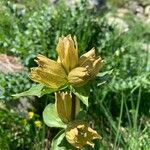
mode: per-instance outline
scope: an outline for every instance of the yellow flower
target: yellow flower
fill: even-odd
[[[71,92],[59,92],[55,93],[55,104],[58,115],[63,122],[66,123],[67,123],[76,117],[80,110],[80,102],[78,98],[74,95],[71,94]]]
[[[34,115],[34,112],[28,112],[28,115],[29,119],[32,119]]]
[[[49,59],[42,55],[38,55],[36,61],[38,65],[38,67],[31,68],[31,73],[30,78],[34,81],[43,84],[48,87],[55,89],[57,89],[63,86],[68,83],[74,86],[80,87],[87,83],[87,82],[95,77],[103,65],[103,60],[95,55],[95,50],[94,48],[92,49],[88,52],[84,54],[79,58],[78,57],[78,52],[77,43],[75,39],[73,40],[71,36],[69,34],[68,36],[60,38],[57,46],[56,50],[58,53],[58,58],[57,62],[53,60]]]
[[[63,66],[67,72],[68,74],[73,68],[77,67],[78,63],[78,54],[77,43],[74,37],[74,41],[71,36],[71,35],[66,36],[68,37],[63,37],[59,38],[59,40],[56,50],[58,53],[58,62],[61,62]]]
[[[35,126],[38,128],[40,128],[42,124],[41,121],[38,120],[34,122]]]
[[[79,60],[79,65],[82,67],[88,68],[87,69],[90,75],[90,79],[91,78],[95,77],[98,73],[99,71],[102,67],[104,63],[104,61],[100,58],[102,57],[96,56],[95,51],[95,50],[93,47],[91,50],[81,56]]]
[[[64,69],[63,68],[59,63],[50,59],[49,59],[46,57],[42,55],[38,55],[37,58],[37,60],[34,60],[37,62],[38,66],[39,67],[31,68],[31,73],[30,77],[33,81],[38,82],[45,85],[45,86],[56,89],[66,84],[67,82],[67,76]]]
[[[89,81],[90,75],[87,69],[88,68],[82,67],[78,67],[74,69],[69,73],[68,78],[68,82],[73,85],[77,87],[79,87],[85,84]]]
[[[95,49],[94,48],[92,49],[86,53],[81,56],[79,60],[79,67],[78,67],[74,69],[69,73],[68,78],[69,83],[70,83],[75,86],[82,86],[97,75],[99,71],[102,67],[104,63],[103,63],[104,61],[100,58],[102,57],[96,57],[95,53]]]
[[[95,139],[100,139],[102,138],[96,131],[89,127],[87,123],[83,122],[75,121],[77,122],[73,122],[68,125],[65,133],[66,138],[69,143],[75,147],[79,149],[82,149],[84,146],[89,145],[92,147],[94,147],[94,143],[92,141]]]

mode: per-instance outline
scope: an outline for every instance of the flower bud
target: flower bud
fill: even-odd
[[[75,39],[73,40],[71,36],[71,35],[66,36],[68,37],[64,37],[60,38],[57,46],[56,50],[58,53],[58,55],[59,63],[60,61],[68,74],[69,72],[70,71],[78,65],[78,54],[77,43]]]
[[[80,110],[80,102],[78,98],[74,95],[70,94],[72,93],[64,92],[58,92],[56,93],[55,94],[55,104],[58,115],[63,122],[66,123],[67,123],[76,117]]]
[[[94,147],[94,143],[92,141],[95,139],[101,139],[101,137],[96,131],[89,127],[87,123],[79,121],[78,122],[76,121],[77,122],[72,122],[69,124],[68,125],[65,133],[67,141],[72,145],[77,148],[80,149],[82,149],[84,146],[89,145],[92,147]]]
[[[59,63],[50,59],[49,59],[46,57],[42,55],[38,55],[37,58],[37,60],[35,60],[39,66],[37,67],[31,68],[31,74],[30,76],[31,80],[32,80],[39,83],[43,84],[48,87],[53,88],[58,88],[66,84],[67,82],[67,76],[64,69],[63,68]]]
[[[74,69],[69,73],[68,78],[68,82],[74,86],[78,87],[82,86],[88,82],[90,77],[88,70],[86,67],[78,67]]]

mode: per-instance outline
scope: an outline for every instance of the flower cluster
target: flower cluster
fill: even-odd
[[[52,88],[59,88],[65,85],[66,84],[70,84],[74,86],[79,87],[84,85],[90,80],[97,75],[97,74],[103,65],[103,61],[100,57],[95,55],[95,49],[93,48],[88,52],[84,54],[79,58],[78,57],[78,50],[77,43],[75,39],[73,40],[71,36],[69,35],[65,37],[60,38],[57,46],[56,50],[58,53],[58,57],[57,61],[56,61],[49,59],[42,55],[38,55],[36,61],[38,65],[38,67],[32,68],[30,77],[33,81],[38,82],[45,85],[46,86]]]
[[[95,49],[93,48],[89,51],[78,58],[78,46],[75,38],[73,39],[70,34],[66,37],[61,37],[56,48],[57,54],[58,52],[58,57],[57,61],[52,60],[42,55],[38,55],[36,60],[38,67],[31,68],[31,73],[30,78],[34,81],[53,89],[57,89],[58,92],[55,93],[55,108],[59,117],[63,123],[67,125],[66,131],[65,133],[67,141],[72,145],[77,148],[82,148],[86,145],[94,146],[91,140],[97,139],[101,139],[97,132],[90,128],[87,123],[75,119],[80,111],[80,100],[71,92],[67,90],[60,93],[59,88],[63,87],[66,85],[70,85],[77,88],[82,86],[86,84],[90,80],[94,78],[98,73],[103,65],[103,61],[100,57],[95,55]]]

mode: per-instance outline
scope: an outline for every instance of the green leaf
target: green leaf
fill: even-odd
[[[39,84],[35,85],[34,85],[28,90],[18,94],[14,94],[11,96],[18,97],[16,98],[23,96],[36,96],[40,97],[42,94],[42,89],[45,87],[43,85]]]
[[[108,74],[108,75],[112,74],[113,70],[114,69],[107,71],[98,73],[97,76],[98,77],[102,77]]]
[[[21,97],[22,96],[33,96],[42,97],[43,95],[52,93],[58,91],[62,90],[68,87],[66,86],[64,86],[58,89],[54,89],[43,86],[45,85],[39,84],[35,84],[37,85],[34,85],[28,90],[18,94],[13,94],[12,96],[16,97],[17,98]]]
[[[47,88],[49,87],[44,87],[42,90],[42,95],[48,94],[59,91],[63,90],[69,86],[67,85],[68,86],[63,86],[57,89]]]
[[[98,73],[96,77],[99,79],[97,83],[96,81],[98,87],[99,86],[100,86],[104,84],[108,81],[108,76],[109,78],[113,71],[113,69],[108,71]]]
[[[62,130],[53,138],[52,142],[51,147],[52,150],[78,150],[78,149],[74,147],[70,144],[68,142],[65,137],[65,132],[66,131]]]
[[[0,86],[0,98],[3,98],[5,96],[3,94],[5,93],[5,89],[4,88]]]
[[[47,105],[43,112],[43,118],[46,125],[50,127],[51,127],[66,128],[66,124],[64,124],[58,116],[57,111],[56,113],[55,105],[54,104],[50,104],[48,105]]]
[[[50,94],[59,90],[60,89],[54,89],[46,87],[43,87],[42,91],[41,92],[41,96],[45,95],[46,94]]]
[[[87,112],[83,110],[81,110],[78,114],[76,118],[76,120],[83,120],[83,118],[86,119],[87,117]]]
[[[62,150],[68,150],[64,147],[62,147],[58,146],[60,145],[62,141],[65,136],[64,130],[62,130],[53,138],[52,142],[51,147],[52,150],[60,150],[60,147],[61,149]]]
[[[35,84],[37,85],[34,85],[28,90],[18,94],[14,94],[11,96],[18,97],[16,98],[23,96],[35,96],[40,97],[44,95],[45,94],[49,94],[58,90],[59,89],[53,89],[46,87],[45,86],[40,84]]]
[[[83,102],[88,108],[88,102],[89,92],[90,94],[89,88],[84,86],[85,87],[81,87],[74,89],[76,88],[70,87],[70,90]]]

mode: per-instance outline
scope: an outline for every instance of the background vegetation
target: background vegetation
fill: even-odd
[[[23,150],[27,149],[32,150],[50,149],[51,139],[55,136],[58,131],[57,129],[51,129],[45,126],[42,120],[42,112],[45,106],[54,100],[54,95],[44,96],[40,98],[36,97],[25,97],[20,99],[16,99],[10,95],[27,90],[33,84],[28,77],[30,67],[35,66],[34,59],[39,53],[55,59],[56,55],[55,49],[59,36],[71,34],[76,36],[78,41],[80,55],[95,46],[97,52],[105,61],[105,65],[101,72],[107,72],[102,78],[100,73],[92,84],[92,88],[89,99],[90,105],[88,110],[84,109],[88,120],[91,126],[95,128],[103,138],[101,141],[96,141],[95,150],[101,150],[105,149],[150,150],[150,48],[149,44],[150,38],[150,25],[139,19],[131,10],[124,14],[123,17],[119,17],[118,9],[121,7],[125,8],[128,1],[121,1],[111,0],[103,3],[103,6],[91,6],[86,0],[80,1],[70,7],[62,1],[52,4],[46,0],[14,1],[10,1],[0,0],[0,53],[19,57],[25,69],[20,73],[11,73],[5,74],[0,71],[0,150]]]

